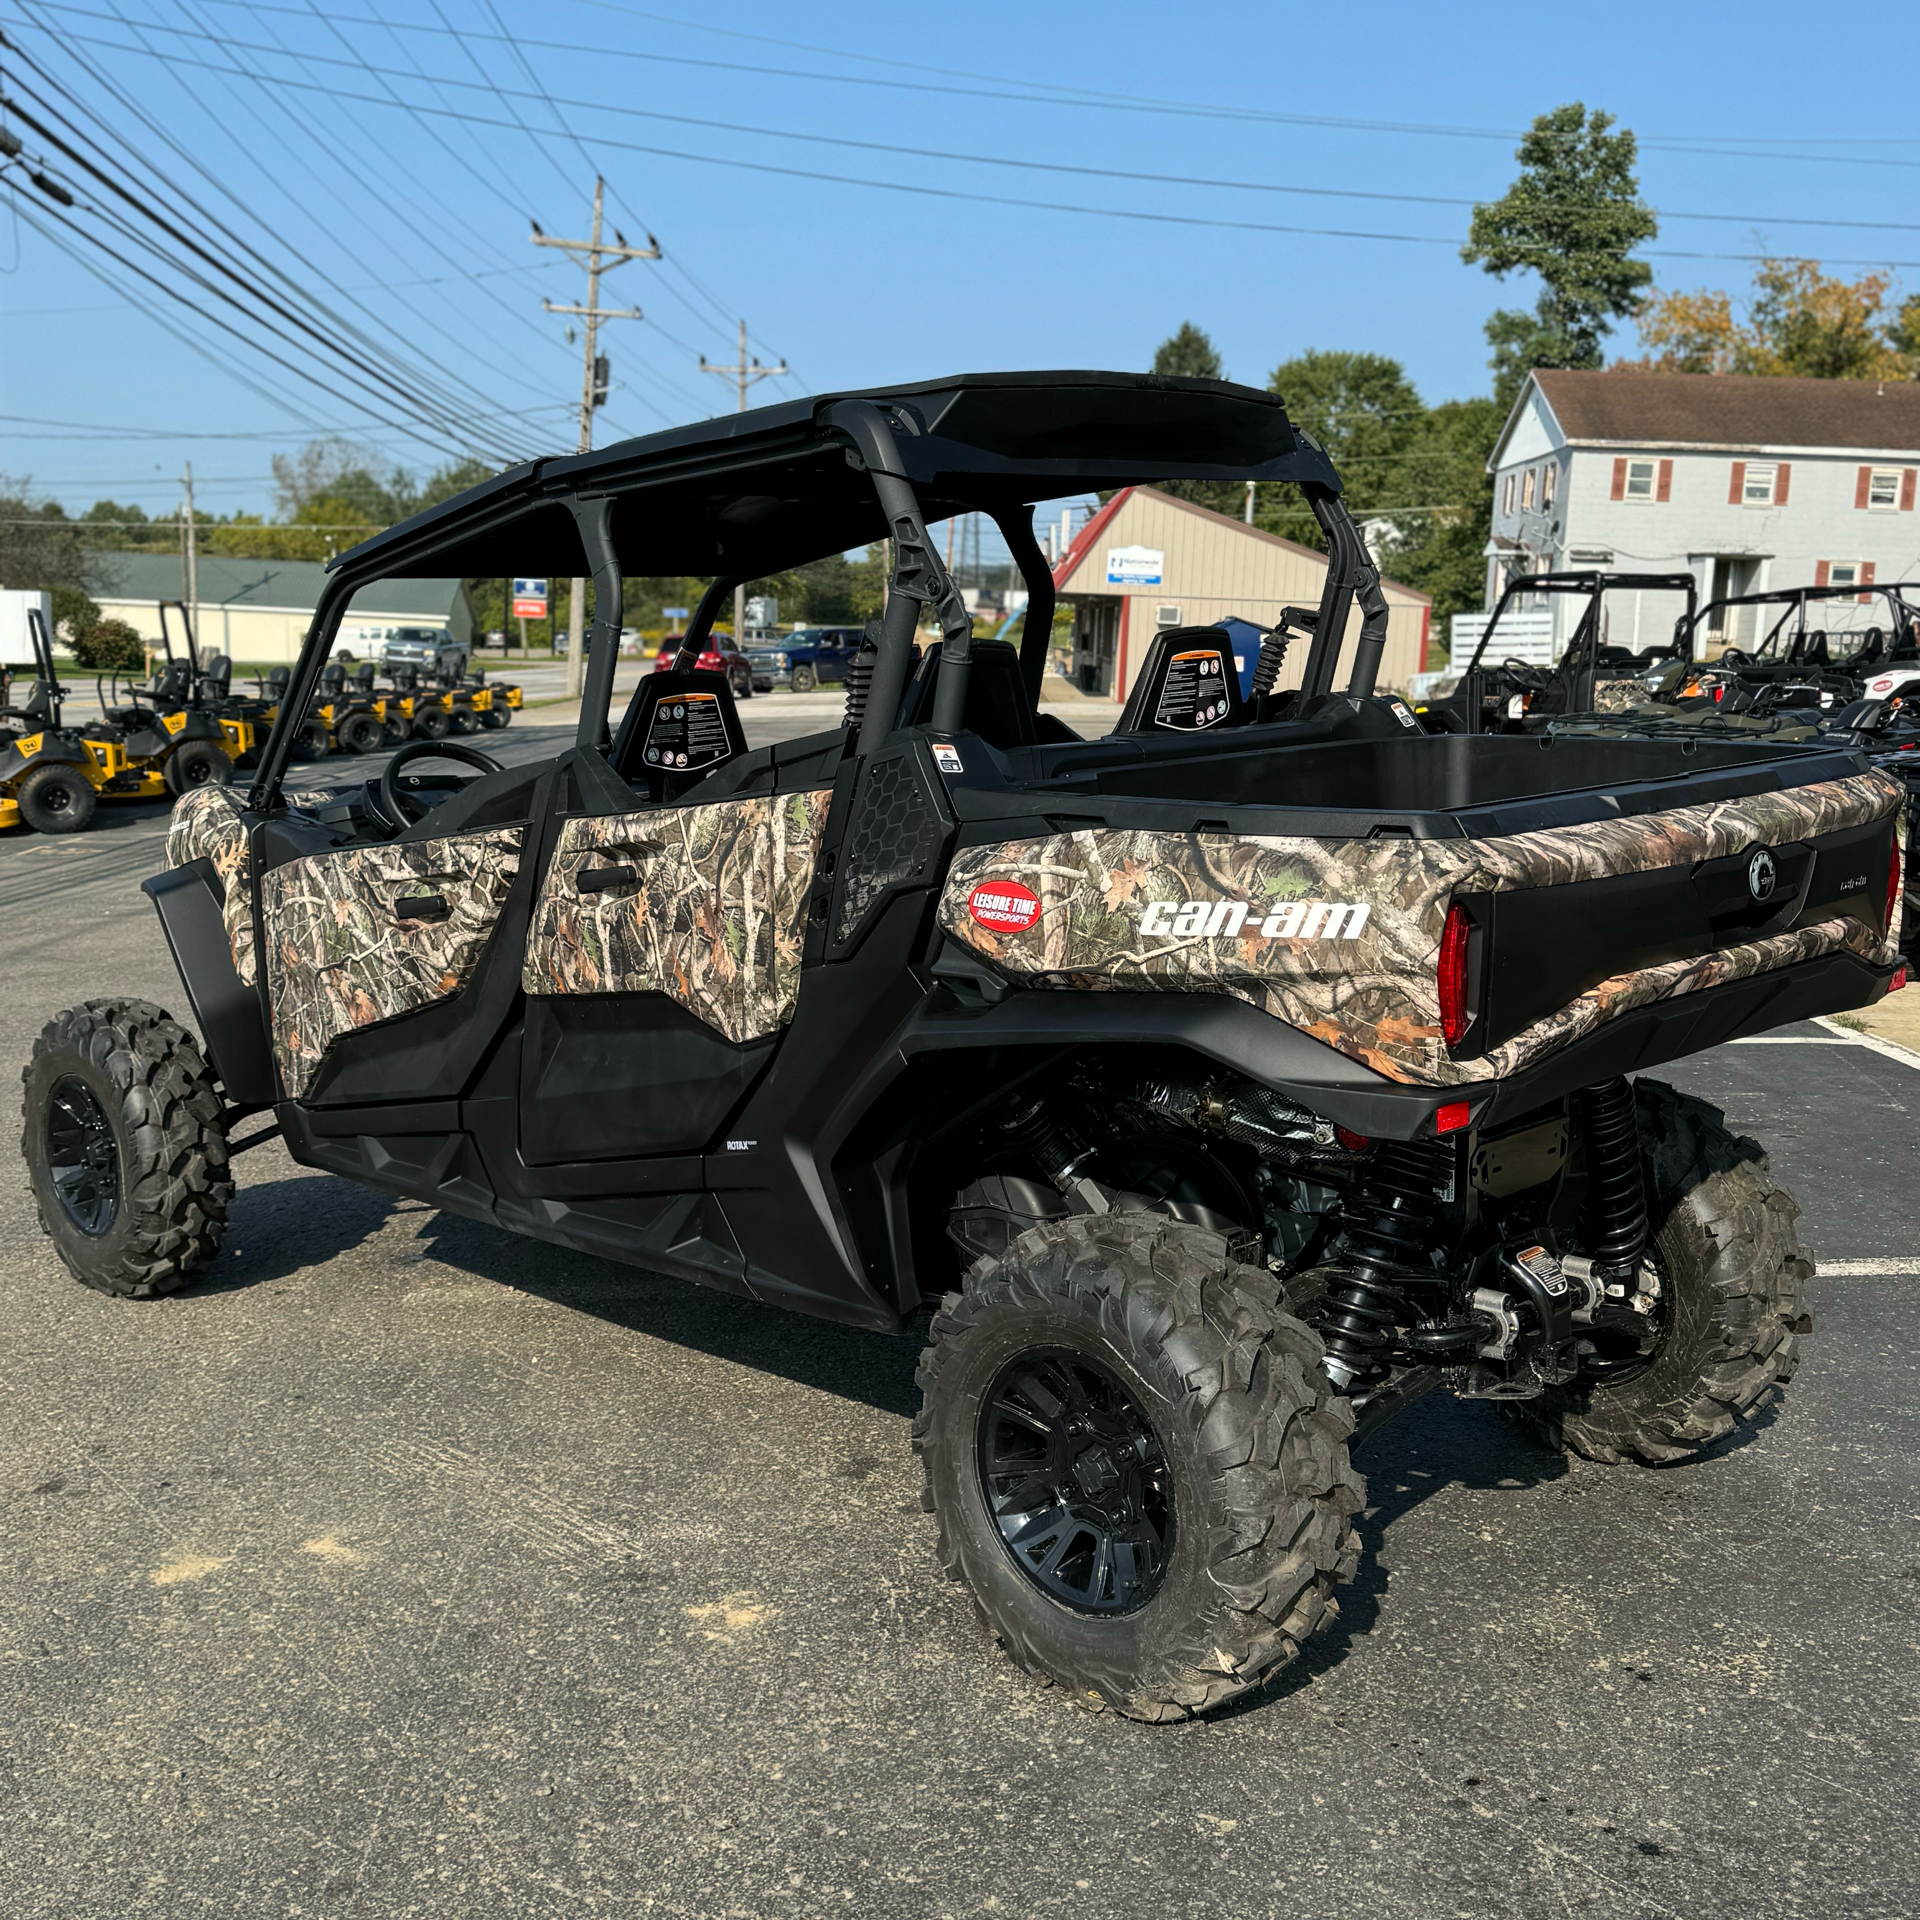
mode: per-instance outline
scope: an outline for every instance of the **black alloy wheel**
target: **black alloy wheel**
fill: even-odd
[[[92,1090],[77,1078],[66,1077],[53,1086],[45,1113],[45,1149],[47,1166],[56,1198],[68,1219],[85,1235],[96,1239],[111,1227],[119,1211],[121,1182],[119,1155],[112,1128]]]
[[[1003,1369],[982,1404],[978,1423],[978,1465],[983,1495],[1008,1553],[1021,1572],[1053,1600],[1084,1614],[1124,1614],[1145,1605],[1160,1588],[1173,1550],[1175,1520],[1171,1475],[1163,1446],[1150,1420],[1114,1372],[1088,1354],[1059,1348],[1024,1352]]]

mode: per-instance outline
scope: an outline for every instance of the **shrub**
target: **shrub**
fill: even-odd
[[[138,632],[126,622],[115,618],[102,618],[73,638],[74,657],[81,668],[98,673],[112,671],[144,673],[146,665],[146,646]]]

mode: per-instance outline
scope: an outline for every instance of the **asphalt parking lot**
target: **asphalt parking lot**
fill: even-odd
[[[1368,1558],[1335,1626],[1266,1691],[1212,1721],[1158,1730],[1089,1715],[1009,1667],[935,1568],[908,1443],[916,1344],[846,1331],[506,1236],[295,1167],[275,1144],[244,1158],[227,1251],[193,1292],[146,1306],[100,1299],[71,1282],[37,1231],[10,1136],[0,1183],[6,1310],[0,1329],[0,1688],[0,1911],[16,1916],[510,1916],[578,1913],[1171,1916],[1910,1916],[1920,1904],[1912,1835],[1920,1700],[1920,1368],[1914,1353],[1920,1246],[1908,1202],[1920,1111],[1920,1063],[1813,1026],[1685,1061],[1669,1075],[1768,1143],[1818,1261],[1809,1356],[1782,1412],[1703,1461],[1656,1472],[1543,1456],[1481,1406],[1429,1398],[1366,1447]],[[0,1055],[17,1062],[61,1006],[109,991],[182,1001],[139,879],[159,864],[163,810],[106,807],[89,835],[0,841]],[[751,737],[832,723],[758,699],[743,710]],[[551,749],[555,732],[519,726],[477,744],[518,760]]]

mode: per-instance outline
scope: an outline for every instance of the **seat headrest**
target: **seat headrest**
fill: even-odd
[[[1018,652],[1011,643],[994,639],[975,639],[962,728],[1003,751],[1035,744],[1034,713],[1021,672]],[[907,687],[898,724],[905,726],[932,725],[944,643],[938,641],[927,648]]]

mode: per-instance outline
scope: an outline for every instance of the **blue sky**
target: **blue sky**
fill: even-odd
[[[668,258],[621,267],[602,296],[646,311],[608,329],[615,391],[596,432],[601,442],[730,408],[733,396],[697,359],[730,359],[741,314],[763,359],[786,358],[793,374],[757,387],[757,400],[983,367],[1138,366],[1183,318],[1211,331],[1233,377],[1262,384],[1276,361],[1310,346],[1368,349],[1400,358],[1429,400],[1485,390],[1485,314],[1533,295],[1459,263],[1469,201],[1498,195],[1513,175],[1513,140],[1533,115],[1570,98],[1612,111],[1643,138],[1642,188],[1665,217],[1651,256],[1663,286],[1744,285],[1758,250],[1908,266],[1898,278],[1920,288],[1920,141],[1897,102],[1920,36],[1911,7],[1846,8],[1819,18],[1772,4],[1569,8],[975,5],[956,8],[540,0],[0,0],[0,29],[301,283],[426,374],[459,384],[473,415],[523,448],[571,449],[580,360],[540,301],[580,298],[579,271],[529,244],[529,219],[558,234],[584,233],[596,166],[628,238],[656,233]],[[443,453],[256,359],[124,279],[104,285],[27,223],[46,206],[14,170],[0,213],[0,470],[81,509],[103,494],[167,511],[190,458],[204,506],[271,510],[270,457],[331,428],[420,471]],[[2,51],[5,91],[28,108],[57,95]],[[158,310],[205,350],[162,330]]]

